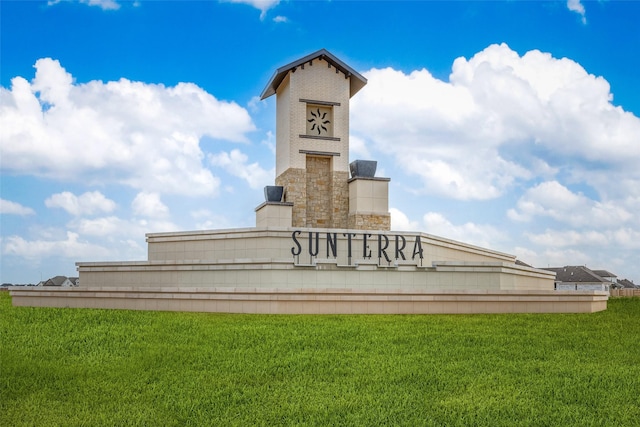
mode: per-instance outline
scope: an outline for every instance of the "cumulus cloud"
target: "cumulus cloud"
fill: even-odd
[[[263,20],[265,17],[268,10],[276,6],[280,3],[280,0],[222,0],[222,1],[241,4],[246,4],[251,6],[261,11],[260,19]]]
[[[424,215],[423,220],[425,231],[431,234],[484,247],[495,248],[498,243],[507,240],[506,234],[502,231],[490,225],[483,225],[470,222],[460,225],[455,225],[439,213],[434,212],[430,212]]]
[[[132,203],[132,209],[134,214],[140,216],[154,218],[159,218],[168,216],[169,212],[169,208],[162,202],[159,193],[140,192],[142,193],[137,194]]]
[[[11,89],[0,88],[0,125],[3,129],[1,144],[2,170],[20,174],[29,174],[67,181],[81,181],[85,183],[119,183],[144,191],[193,195],[216,195],[220,182],[202,162],[205,156],[200,147],[200,139],[205,136],[217,140],[247,142],[246,134],[256,129],[247,111],[235,103],[220,101],[194,84],[180,83],[174,87],[130,81],[126,79],[109,82],[93,81],[79,85],[57,60],[47,58],[36,61],[36,76],[30,83],[22,77],[13,78]]]
[[[210,163],[215,166],[221,167],[230,174],[236,176],[245,180],[251,188],[258,189],[272,182],[275,177],[275,170],[265,170],[256,162],[248,164],[248,156],[237,149],[235,149],[230,152],[223,152],[216,154],[210,154],[209,159]]]
[[[527,190],[518,200],[515,208],[509,210],[507,214],[510,219],[532,225],[533,229],[524,232],[523,237],[540,250],[541,265],[553,264],[558,265],[593,263],[607,264],[615,262],[619,266],[629,265],[638,256],[637,252],[640,247],[640,219],[634,214],[640,207],[637,198],[629,197],[621,199],[595,200],[579,192],[575,192],[556,181],[541,183]],[[535,231],[535,224],[547,224],[545,231]]]
[[[362,160],[373,158],[367,146],[365,141],[361,138],[357,136],[350,136],[349,141],[349,152],[350,158],[355,159],[364,159]]]
[[[37,259],[56,256],[75,259],[82,258],[89,254],[99,257],[105,257],[109,255],[109,251],[106,248],[81,240],[79,234],[69,231],[64,239],[58,240],[39,239],[33,240],[29,240],[25,239],[21,236],[10,236],[2,239],[2,251],[3,255],[12,255],[22,257],[28,259]]]
[[[568,230],[564,231],[560,230],[548,230],[541,234],[525,233],[532,242],[542,246],[558,248],[564,247],[583,246],[581,247],[604,245],[609,244],[609,238],[605,233],[591,230],[584,232],[580,232],[573,230]]]
[[[89,6],[94,6],[99,7],[103,10],[117,10],[120,8],[120,4],[114,0],[77,0],[79,3],[88,5]],[[74,0],[49,0],[47,4],[50,6],[58,4],[64,1],[71,2]]]
[[[216,214],[207,209],[198,209],[190,213],[191,216],[196,222],[195,228],[199,230],[216,229],[221,229],[232,228],[235,224],[226,217],[225,216]]]
[[[589,226],[594,227],[607,227],[620,225],[632,219],[633,215],[618,203],[596,201],[579,193],[575,193],[556,181],[542,183],[527,190],[517,203],[517,207],[508,211],[509,218],[518,221],[529,221],[537,216],[548,217],[575,227]]]
[[[132,237],[144,241],[144,237],[146,233],[159,231],[164,232],[179,231],[179,227],[169,221],[159,218],[124,219],[114,216],[106,216],[108,217],[88,218],[77,218],[67,224],[67,227],[83,236],[92,237],[105,238],[109,241],[130,241]]]
[[[23,216],[32,215],[36,213],[32,208],[26,207],[18,203],[3,199],[0,199],[0,214],[7,214]]]
[[[609,171],[613,169],[626,177],[626,187],[640,187],[640,173],[635,165],[640,159],[640,144],[636,143],[640,130],[640,119],[612,104],[613,96],[606,80],[588,73],[578,63],[566,58],[558,59],[535,49],[521,56],[506,45],[489,46],[469,59],[460,57],[454,61],[448,82],[437,79],[424,69],[406,73],[389,68],[370,70],[364,73],[369,85],[352,100],[351,132],[373,148],[389,156],[408,173],[420,178],[422,192],[465,200],[498,198],[520,183],[527,183],[540,176],[551,177],[570,166],[574,178],[585,180],[599,192],[606,192],[611,185]]]
[[[586,16],[586,11],[584,6],[581,2],[581,0],[567,0],[567,6],[569,10],[578,14],[581,16],[581,21],[584,25],[585,24],[587,23]]]
[[[415,230],[419,229],[418,222],[410,220],[405,213],[396,208],[390,208],[389,210],[391,217],[391,229],[399,231],[406,231]]]
[[[640,142],[640,119],[613,103],[613,95],[606,79],[590,74],[576,62],[534,50],[521,55],[503,44],[489,46],[469,59],[459,58],[454,61],[448,82],[436,79],[426,69],[407,73],[389,68],[365,71],[369,85],[352,100],[351,134],[356,146],[387,157],[403,172],[419,179],[414,181],[421,193],[469,201],[494,199],[520,193],[514,206],[506,212],[512,227],[522,227],[521,233],[514,232],[507,238],[502,228],[475,223],[455,224],[440,214],[431,212],[423,217],[423,226],[428,233],[492,248],[504,246],[512,239],[526,241],[529,248],[515,248],[522,260],[536,266],[583,264],[627,268],[636,262],[640,245],[640,217],[634,213],[640,211]],[[415,225],[400,212],[392,215],[392,225]]]
[[[107,198],[100,192],[95,191],[93,192],[87,192],[79,196],[77,196],[70,192],[65,192],[54,194],[45,200],[45,205],[50,208],[61,208],[74,216],[85,215],[89,215],[102,212],[112,212],[117,207],[114,201]]]

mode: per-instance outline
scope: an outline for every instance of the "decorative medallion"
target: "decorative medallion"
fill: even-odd
[[[331,109],[326,107],[308,106],[307,131],[307,135],[324,136],[331,136],[331,121],[329,120],[331,117]]]

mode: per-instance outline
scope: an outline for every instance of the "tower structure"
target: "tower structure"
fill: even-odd
[[[352,228],[390,230],[390,216],[388,212],[388,179],[354,175],[350,179],[349,146],[349,104],[352,97],[367,84],[366,78],[326,50],[322,49],[277,69],[261,95],[261,100],[276,95],[276,185],[284,189],[283,204],[291,206],[291,226],[314,228]]]

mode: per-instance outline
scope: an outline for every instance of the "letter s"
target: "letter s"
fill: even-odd
[[[291,248],[291,252],[293,256],[298,256],[301,252],[301,245],[297,239],[296,237],[302,232],[298,230],[297,230],[292,233],[292,237],[293,241],[296,246]]]

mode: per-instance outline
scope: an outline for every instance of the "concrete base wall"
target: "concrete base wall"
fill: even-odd
[[[442,290],[553,290],[555,274],[548,271],[517,265],[513,256],[420,233],[396,233],[356,232],[352,230],[273,228],[242,229],[148,234],[147,238],[149,249],[149,260],[129,262],[78,262],[79,287],[194,287],[291,288],[297,289],[342,288]]]
[[[413,265],[404,265],[380,267],[375,260],[368,263],[361,262],[356,265],[337,265],[335,260],[316,260],[313,265],[294,264],[291,259],[264,259],[205,261],[156,261],[117,263],[80,263],[80,287],[199,287],[282,288],[323,288],[402,289],[428,291],[428,290],[553,290],[553,278],[532,269],[528,269],[512,264],[493,262],[441,262],[429,267],[420,267]]]
[[[247,288],[128,288],[46,289],[38,288],[10,290],[14,306],[24,306],[176,311],[282,314],[464,314],[487,313],[588,313],[606,310],[608,296],[607,292],[511,291],[424,291],[399,289],[391,290],[361,289],[269,289]]]
[[[606,309],[608,292],[554,291],[554,273],[517,264],[514,256],[422,233],[320,229],[260,228],[147,234],[150,258],[146,261],[120,262],[77,262],[80,280],[78,289],[29,289],[12,291],[14,304],[37,306],[259,313],[443,313],[592,312]]]

